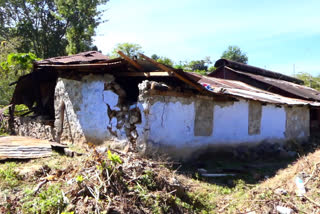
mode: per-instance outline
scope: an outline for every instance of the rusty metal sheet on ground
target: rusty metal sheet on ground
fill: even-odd
[[[4,136],[0,137],[0,160],[11,159],[28,159],[45,157],[53,155],[52,154],[52,150],[50,142],[47,140],[42,140],[29,137],[17,136]]]

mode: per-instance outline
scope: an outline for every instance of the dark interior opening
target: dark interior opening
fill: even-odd
[[[310,135],[313,136],[320,136],[320,109],[318,108],[310,108]]]
[[[144,81],[145,80],[154,81],[160,83],[164,83],[169,86],[180,92],[184,92],[186,90],[192,90],[196,93],[198,92],[192,88],[191,89],[189,85],[187,85],[182,81],[176,78],[168,77],[147,77],[149,78],[143,77],[116,77],[116,83],[120,85],[122,89],[126,92],[126,98],[125,100],[127,104],[133,104],[137,102],[138,101],[139,91],[138,85]]]

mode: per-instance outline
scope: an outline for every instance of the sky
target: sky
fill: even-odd
[[[159,0],[111,0],[105,5],[100,7],[99,10],[104,10],[103,19],[109,20],[98,27],[93,43],[105,54],[110,53],[116,44],[127,42],[139,44],[146,55],[155,55],[168,57],[176,63],[182,61],[199,60],[209,56],[213,62],[219,59],[228,46],[236,44],[248,57],[248,64],[289,75],[305,72],[315,75],[320,75],[320,0],[271,0],[265,1],[249,0]]]

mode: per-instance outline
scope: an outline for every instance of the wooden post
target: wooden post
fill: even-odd
[[[13,135],[15,134],[14,125],[14,118],[15,104],[12,104],[9,108],[9,119],[8,123],[9,129],[10,134]]]
[[[56,138],[56,142],[60,143],[62,134],[63,132],[64,119],[65,107],[65,103],[63,100],[60,106],[60,122],[58,126],[57,134]]]

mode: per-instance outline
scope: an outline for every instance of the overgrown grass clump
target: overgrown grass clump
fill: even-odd
[[[65,207],[66,206],[62,192],[59,185],[51,185],[39,192],[39,194],[35,195],[33,190],[29,189],[26,190],[25,193],[26,194],[22,201],[22,209],[23,213],[37,214],[46,213],[61,213]]]
[[[22,178],[18,173],[19,172],[15,171],[17,164],[13,162],[9,162],[5,164],[4,164],[2,168],[0,168],[0,181],[1,179],[0,185],[1,189],[13,188],[19,185],[20,182]]]

